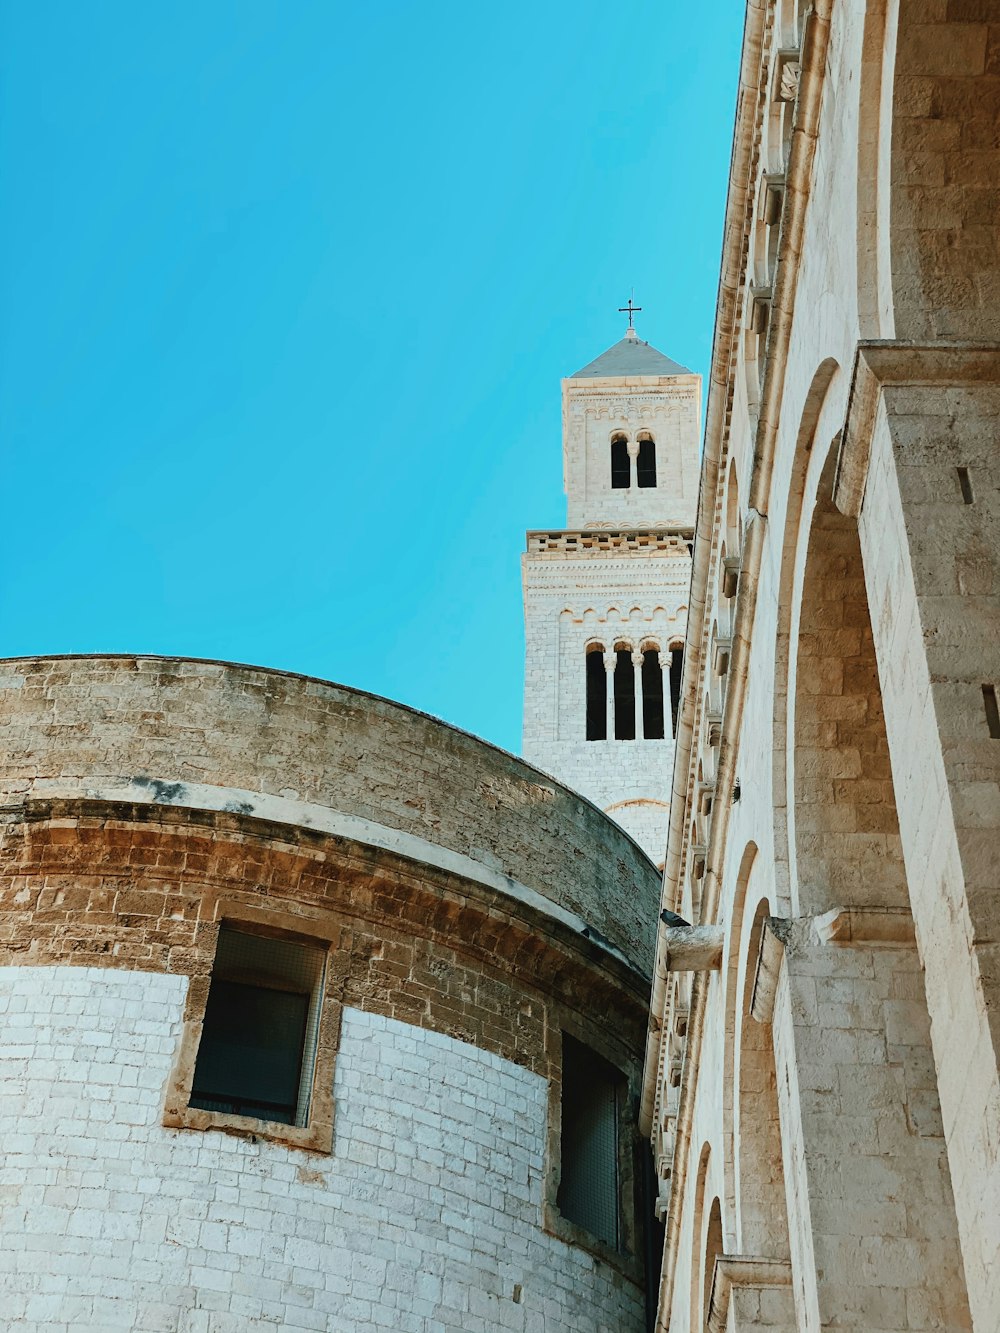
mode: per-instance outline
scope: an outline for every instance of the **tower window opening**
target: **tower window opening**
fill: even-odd
[[[607,739],[607,691],[605,666],[602,645],[593,645],[588,650],[586,656],[586,737],[588,741]]]
[[[663,675],[659,661],[659,653],[654,650],[645,650],[643,654],[641,673],[642,688],[643,732],[644,739],[664,739],[664,714]]]
[[[193,1108],[299,1126],[307,1124],[321,1000],[325,955],[323,948],[243,932],[225,925],[221,926],[189,1101]]]
[[[620,740],[634,740],[636,735],[635,696],[635,674],[632,661],[632,655],[629,650],[618,648],[616,652],[616,661],[614,671],[614,738]]]
[[[672,736],[676,736],[683,670],[683,648],[678,644],[672,650],[669,682]]]
[[[657,483],[656,468],[655,441],[651,436],[646,435],[639,439],[639,450],[637,458],[637,484],[639,488],[655,488]]]
[[[618,1248],[620,1241],[619,1210],[619,1105],[623,1079],[619,1071],[592,1050],[564,1033],[562,1041],[563,1053],[561,1119],[561,1177],[556,1204],[563,1216],[609,1246]]]
[[[996,689],[992,684],[983,684],[982,689],[987,723],[990,737],[994,739],[1000,739],[1000,708],[998,704]]]
[[[631,469],[626,436],[622,434],[617,434],[612,437],[611,444],[611,485],[613,489],[630,489],[631,479],[630,473]]]

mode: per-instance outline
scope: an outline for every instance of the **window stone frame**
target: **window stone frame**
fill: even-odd
[[[638,1072],[633,1061],[605,1040],[599,1032],[581,1027],[569,1013],[553,1013],[554,1022],[546,1034],[546,1049],[552,1074],[549,1079],[546,1163],[543,1196],[543,1229],[560,1240],[585,1250],[595,1258],[608,1264],[633,1282],[641,1283],[643,1272],[642,1231],[644,1221],[639,1215],[639,1198],[636,1179],[636,1149],[638,1142],[634,1118],[630,1113],[638,1094]],[[562,1152],[561,1109],[564,1032],[600,1056],[620,1073],[617,1154],[619,1229],[619,1247],[610,1246],[564,1216],[558,1206]]]
[[[205,926],[212,931],[211,941],[206,940],[207,967],[189,976],[180,1041],[165,1093],[162,1123],[166,1128],[202,1131],[217,1130],[244,1138],[264,1140],[327,1155],[332,1154],[334,1121],[334,1074],[341,1027],[344,985],[349,959],[338,948],[341,927],[316,916],[264,910],[228,898],[216,901],[214,919]],[[191,1107],[190,1102],[195,1067],[202,1034],[209,990],[217,954],[219,933],[223,925],[245,933],[326,950],[307,1124],[300,1126]]]

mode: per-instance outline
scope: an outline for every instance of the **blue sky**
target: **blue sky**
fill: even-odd
[[[722,0],[696,25],[690,8],[660,0],[512,0],[501,6],[371,0],[365,5],[199,1],[166,5],[56,1],[0,7],[0,430],[5,454],[4,559],[0,568],[0,653],[150,652],[232,659],[306,672],[399,698],[513,749],[519,749],[523,646],[519,560],[525,529],[563,524],[559,382],[619,338],[625,324],[616,311],[635,286],[640,336],[702,374],[709,364],[743,4]]]

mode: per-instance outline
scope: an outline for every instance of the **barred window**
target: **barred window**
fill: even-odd
[[[325,950],[308,944],[253,934],[223,924],[220,933],[188,1104],[193,1108],[299,1126],[308,1124],[323,982]]]
[[[607,1245],[617,1249],[620,1243],[619,1172],[618,1154],[619,1134],[619,1107],[624,1080],[621,1073],[591,1049],[564,1033],[562,1043],[561,1175],[557,1203],[563,1217],[579,1226]]]

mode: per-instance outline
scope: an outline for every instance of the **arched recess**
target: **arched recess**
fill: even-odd
[[[716,1261],[724,1254],[720,1200],[716,1196],[709,1210],[703,1257],[701,1262],[702,1280],[702,1297],[700,1322],[693,1326],[699,1329],[707,1329],[711,1305],[711,1299]]]
[[[726,1231],[734,1236],[732,1251],[752,1257],[785,1260],[790,1257],[775,1065],[770,1024],[758,1022],[750,1012],[764,921],[774,913],[774,904],[763,889],[757,866],[757,847],[751,842],[743,853],[732,910],[732,931],[726,982],[726,1037],[724,1118]]]
[[[788,759],[792,724],[795,670],[791,647],[797,635],[800,598],[796,591],[800,576],[804,497],[810,464],[816,465],[814,445],[821,417],[828,421],[837,407],[831,388],[840,368],[835,359],[827,358],[817,367],[805,400],[789,475],[780,570],[776,629],[772,767],[773,777],[776,914],[797,913],[797,894],[791,844],[794,839],[794,795],[791,785],[792,769]]]
[[[784,1139],[786,1173],[799,1172],[787,1194],[797,1306],[820,1328],[837,1321],[844,1286],[836,1271],[847,1235],[872,1260],[852,1273],[855,1308],[863,1313],[887,1288],[905,1295],[909,1281],[894,1260],[883,1226],[887,1211],[897,1211],[896,1241],[921,1251],[920,1282],[925,1301],[948,1317],[940,1326],[955,1331],[969,1327],[957,1227],[930,1045],[930,1027],[914,936],[857,519],[840,513],[832,500],[836,440],[809,467],[798,551],[802,564],[794,655],[791,755],[795,809],[792,839],[799,915],[812,920],[793,923],[794,946],[785,950],[782,966],[784,1009],[774,1017],[782,1119],[795,1127]],[[926,1191],[932,1181],[936,1193],[933,1235],[925,1230]],[[851,1163],[837,1178],[826,1169],[831,1159]],[[899,996],[907,996],[905,1029],[899,1026]]]
[[[910,909],[857,522],[837,510],[832,499],[835,450],[831,449],[824,465],[809,530],[797,636],[794,733],[795,852],[800,911],[810,915],[850,906]]]
[[[895,337],[901,339],[997,339],[1000,335],[1000,219],[996,205],[996,183],[1000,178],[1000,69],[995,58],[996,20],[986,21],[995,6],[922,5],[900,4],[893,48],[890,207],[890,241]],[[887,24],[886,44],[894,38]]]
[[[708,1210],[705,1205],[709,1196],[710,1183],[709,1179],[712,1155],[710,1144],[705,1141],[700,1152],[694,1197],[694,1211],[690,1233],[691,1255],[690,1266],[689,1327],[693,1330],[702,1330],[707,1311],[703,1312],[704,1292],[704,1260],[707,1249],[707,1236]]]

